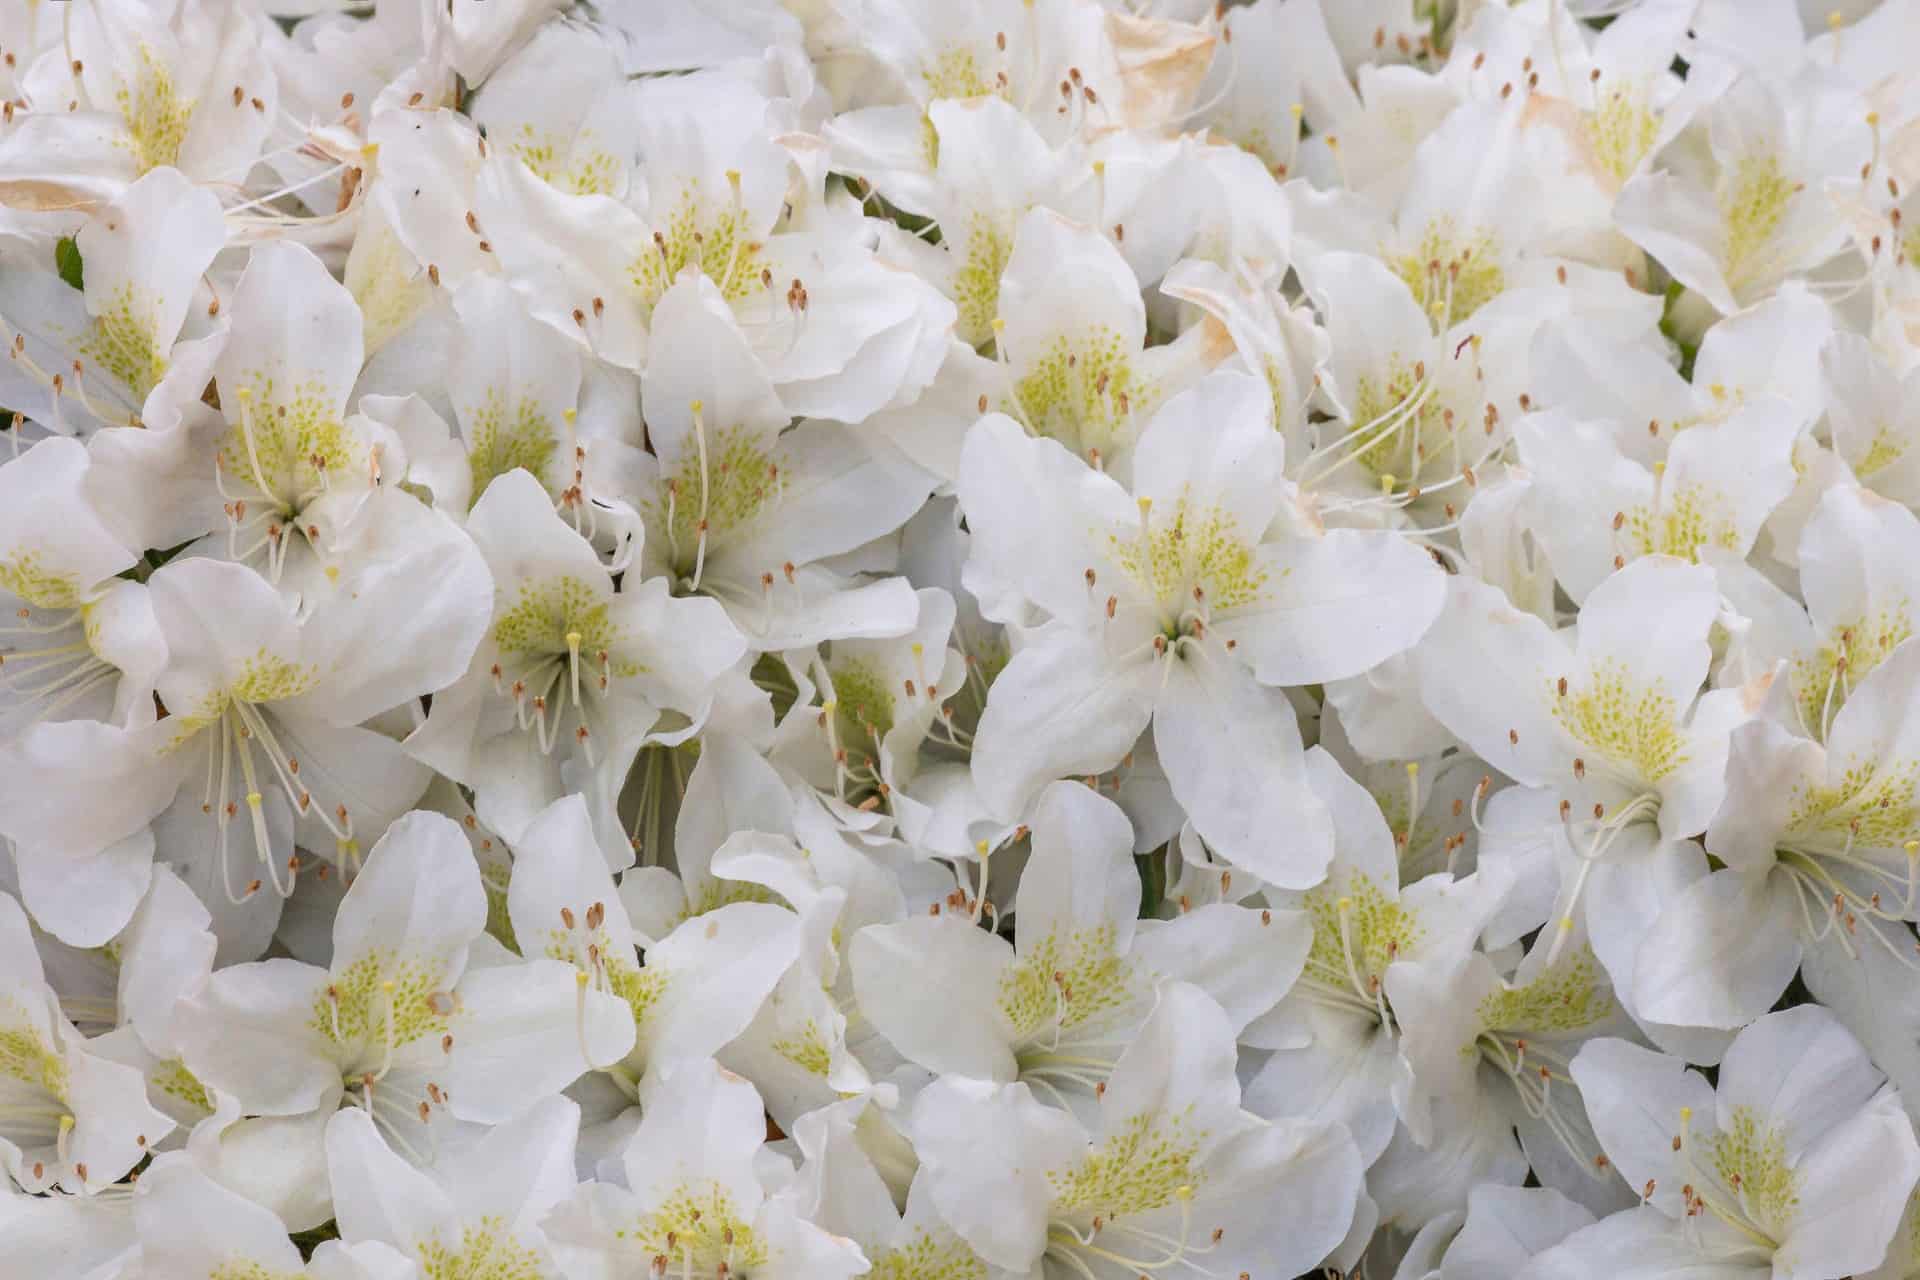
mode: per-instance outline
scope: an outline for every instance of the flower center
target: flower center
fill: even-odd
[[[1151,499],[1139,499],[1141,522],[1137,533],[1124,537],[1118,533],[1108,534],[1109,553],[1126,574],[1160,607],[1170,639],[1187,634],[1202,634],[1213,610],[1242,608],[1261,601],[1270,577],[1254,556],[1254,548],[1243,539],[1233,516],[1219,507],[1200,507],[1184,494],[1174,502],[1171,512],[1155,515]]]
[[[1554,718],[1575,740],[1614,763],[1628,768],[1632,781],[1656,783],[1690,760],[1673,697],[1656,687],[1637,685],[1622,664],[1609,661],[1595,665],[1580,684],[1569,687],[1565,681],[1555,683],[1549,702]],[[1576,762],[1576,774],[1584,777],[1584,762]]]
[[[1645,86],[1636,83],[1612,85],[1600,91],[1594,105],[1581,122],[1582,135],[1600,169],[1614,180],[1616,185],[1624,182],[1651,148],[1659,133],[1659,118],[1650,107]]]
[[[1107,455],[1136,437],[1136,415],[1145,415],[1153,408],[1154,389],[1137,375],[1132,364],[1133,355],[1117,332],[1104,325],[1094,325],[1080,334],[1057,334],[1014,383],[1010,398],[999,407],[1022,421],[1032,433],[1049,437],[1089,456]]]
[[[154,301],[136,292],[130,283],[121,285],[104,310],[92,319],[88,332],[75,344],[93,366],[104,370],[132,392],[133,403],[139,405],[163,378],[169,366],[166,352],[161,349]]]
[[[467,414],[466,427],[472,501],[477,501],[494,478],[523,467],[552,493],[557,483],[552,467],[561,442],[557,431],[537,402],[528,396],[509,406],[495,387]]]
[[[179,95],[171,70],[158,58],[151,47],[142,42],[138,56],[138,66],[131,80],[124,79],[115,93],[115,101],[129,135],[127,147],[135,156],[141,175],[157,167],[175,165],[190,124],[195,101]]]
[[[1709,1212],[1762,1249],[1771,1252],[1789,1231],[1799,1206],[1797,1176],[1788,1163],[1784,1135],[1763,1121],[1749,1106],[1733,1107],[1727,1130],[1698,1137],[1691,1130],[1691,1108],[1681,1108],[1679,1132],[1675,1140],[1676,1174],[1684,1179],[1681,1190],[1685,1214],[1689,1221]]]
[[[768,287],[769,278],[760,243],[753,241],[737,172],[728,172],[728,200],[716,204],[709,199],[698,179],[688,179],[670,216],[653,232],[653,241],[627,267],[627,280],[649,312],[681,272],[690,266],[712,279],[727,302],[739,303]]]
[[[1753,152],[1742,157],[1728,175],[1723,175],[1716,193],[1725,242],[1725,273],[1728,284],[1736,290],[1762,275],[1767,262],[1763,253],[1782,225],[1791,199],[1800,187],[1783,173],[1779,157],[1771,152]]]
[[[513,700],[518,728],[533,731],[544,754],[569,735],[592,758],[593,746],[586,716],[599,695],[607,691],[613,678],[628,679],[648,670],[625,652],[626,635],[611,619],[611,591],[568,575],[533,583],[522,583],[517,601],[495,621],[493,637],[498,655],[489,672],[496,692]]]
[[[1313,923],[1313,941],[1302,976],[1316,1000],[1381,1020],[1383,1028],[1392,1025],[1382,988],[1385,969],[1424,939],[1425,931],[1416,914],[1388,896],[1368,875],[1352,875],[1344,893],[1338,896],[1324,886],[1305,893],[1302,902]]]
[[[1430,221],[1413,250],[1389,257],[1394,272],[1403,280],[1429,318],[1436,333],[1444,333],[1455,320],[1467,318],[1505,290],[1505,277],[1490,233],[1483,231],[1463,236],[1450,216],[1443,216]]]
[[[584,131],[570,144],[553,134],[537,135],[531,124],[523,124],[508,148],[537,176],[555,188],[576,195],[613,195],[617,185],[618,163],[613,154],[590,144],[591,132]]]
[[[496,1216],[486,1216],[471,1224],[462,1224],[458,1244],[449,1245],[437,1237],[419,1242],[416,1247],[424,1280],[544,1280],[549,1274],[538,1253],[522,1245],[512,1237],[504,1220]]]
[[[658,1208],[632,1226],[614,1233],[653,1264],[649,1276],[668,1277],[750,1276],[769,1259],[769,1246],[751,1223],[739,1213],[726,1190],[714,1184],[684,1184]]]
[[[1002,974],[998,1004],[1019,1038],[1037,1047],[1051,1028],[1056,1043],[1060,1032],[1082,1026],[1099,1015],[1130,1007],[1134,1000],[1130,967],[1116,951],[1113,925],[1108,924],[1089,929],[1049,933]]]
[[[1796,659],[1791,670],[1795,700],[1802,726],[1824,742],[1833,716],[1845,703],[1853,685],[1877,667],[1898,645],[1914,634],[1908,603],[1903,599],[1895,605],[1880,610],[1872,619],[1862,618],[1838,630],[1836,638],[1808,657]]]

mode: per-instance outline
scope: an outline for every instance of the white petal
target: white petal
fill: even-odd
[[[977,730],[972,761],[974,782],[990,812],[1007,820],[1019,817],[1043,785],[1055,778],[1104,772],[1118,762],[1135,743],[1151,718],[1155,668],[1142,658],[1124,666],[1110,661],[1096,638],[1060,631],[1038,635],[998,674]]]
[[[1333,829],[1326,810],[1308,786],[1299,730],[1293,709],[1282,693],[1258,684],[1234,659],[1217,650],[1166,660],[1166,676],[1154,706],[1155,746],[1175,795],[1187,809],[1196,829],[1220,856],[1277,887],[1303,889],[1320,882],[1333,855]]]
[[[848,952],[860,1010],[902,1055],[936,1073],[951,1073],[985,1080],[1012,1081],[1018,1073],[1012,1050],[1013,1032],[999,1004],[1002,978],[1015,959],[1012,946],[963,918],[945,915],[870,926],[856,935]],[[940,992],[937,1000],[927,998],[932,991]]]
[[[1694,882],[1666,905],[1641,944],[1634,978],[1637,1012],[1649,1019],[1668,1024],[1736,1029],[1765,1013],[1786,989],[1800,965],[1798,892],[1781,876],[1724,869]]]
[[[1446,575],[1428,554],[1397,533],[1337,528],[1319,536],[1289,539],[1260,548],[1267,584],[1255,603],[1223,611],[1213,630],[1231,640],[1262,683],[1285,686],[1319,683],[1355,676],[1412,647],[1428,631],[1447,598]]]
[[[473,855],[458,824],[440,815],[420,810],[397,821],[368,854],[366,863],[342,902],[334,925],[334,973],[340,973],[366,957],[376,957],[382,971],[402,961],[424,966],[433,977],[452,981],[464,963],[467,946],[484,931],[487,911],[485,895]]]
[[[1023,922],[1019,936],[1034,946],[1047,937],[1111,929],[1113,950],[1125,953],[1131,942],[1140,904],[1140,881],[1130,858],[1133,841],[1132,827],[1118,806],[1080,783],[1058,782],[1042,790],[1031,817],[1033,850],[1021,875],[1014,909]]]
[[[379,1241],[409,1253],[438,1236],[457,1233],[458,1214],[446,1192],[387,1146],[366,1109],[350,1107],[337,1112],[328,1124],[326,1138],[328,1177],[334,1189],[335,1212],[342,1236],[353,1241]]]
[[[133,1209],[146,1265],[163,1273],[170,1268],[183,1276],[217,1272],[224,1266],[251,1264],[268,1273],[297,1271],[302,1263],[283,1223],[274,1213],[219,1185],[197,1169],[189,1156],[175,1155],[160,1158],[141,1178]]]

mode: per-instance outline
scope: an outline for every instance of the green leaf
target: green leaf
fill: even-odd
[[[1694,365],[1698,352],[1698,343],[1688,343],[1678,336],[1675,324],[1675,309],[1686,288],[1678,281],[1670,281],[1665,291],[1663,312],[1659,325],[1661,333],[1674,342],[1680,353],[1681,359],[1679,371],[1683,378],[1691,381]]]
[[[1144,919],[1156,918],[1164,900],[1166,888],[1165,877],[1169,845],[1164,845],[1148,854],[1136,855],[1135,860],[1140,873],[1142,892],[1139,916]]]
[[[83,278],[84,266],[82,256],[74,237],[63,237],[57,241],[55,248],[55,263],[60,278],[71,287],[77,290],[84,289]]]
[[[315,1228],[292,1234],[292,1239],[303,1260],[310,1260],[314,1252],[321,1243],[340,1238],[337,1222],[330,1220]]]

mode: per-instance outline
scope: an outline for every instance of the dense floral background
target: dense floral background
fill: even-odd
[[[1914,1280],[1920,1272],[1920,367],[1920,0],[177,0],[0,0],[0,1276],[57,1280],[1743,1280]]]

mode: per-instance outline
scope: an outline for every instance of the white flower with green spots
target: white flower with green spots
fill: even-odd
[[[585,804],[576,796],[563,797],[527,825],[518,847],[507,902],[515,940],[522,956],[572,965],[579,990],[579,1053],[594,1074],[573,1090],[585,1109],[583,1142],[602,1154],[629,1134],[633,1115],[656,1075],[677,1061],[709,1058],[743,1033],[777,983],[795,964],[801,945],[800,921],[785,906],[767,901],[736,901],[687,918],[661,937],[646,939],[643,963],[626,907],[597,845]],[[590,1014],[628,1027],[621,1053],[597,1053],[587,1020]]]
[[[693,1058],[661,1077],[646,1099],[640,1124],[626,1144],[603,1164],[625,1184],[610,1180],[583,1184],[545,1220],[545,1230],[567,1280],[611,1280],[626,1276],[742,1277],[751,1280],[838,1280],[868,1271],[868,1260],[853,1241],[833,1234],[804,1217],[787,1161],[764,1148],[767,1134],[765,1114],[752,1084],[708,1061]]]
[[[72,239],[79,280],[58,273],[51,245],[36,264],[16,262],[0,275],[0,337],[12,347],[0,365],[0,400],[53,433],[87,435],[103,428],[136,425],[163,432],[177,426],[200,396],[224,337],[216,298],[202,283],[226,237],[219,200],[173,167],[161,167],[139,176],[84,222]],[[28,132],[73,128],[65,112],[40,116]]]
[[[1822,743],[1797,736],[1768,719],[1741,726],[1732,737],[1726,802],[1705,835],[1707,850],[1724,865],[1671,899],[1646,938],[1635,974],[1642,1009],[1659,1021],[1737,1030],[1773,1006],[1804,961],[1809,986],[1870,1044],[1883,1037],[1870,993],[1876,982],[1920,970],[1920,953],[1903,923],[1920,916],[1920,666],[1920,646],[1903,645],[1856,684]]]
[[[1430,711],[1494,769],[1533,790],[1541,804],[1514,811],[1514,826],[1482,823],[1482,840],[1535,842],[1536,853],[1552,862],[1561,886],[1544,935],[1551,941],[1573,936],[1576,912],[1620,999],[1638,1017],[1635,970],[1646,936],[1663,905],[1707,872],[1704,852],[1690,838],[1704,830],[1725,800],[1729,733],[1759,710],[1753,689],[1701,691],[1711,659],[1709,637],[1720,608],[1712,570],[1667,556],[1648,556],[1611,575],[1590,594],[1570,636],[1515,608],[1499,590],[1460,576],[1451,580],[1449,606],[1414,656],[1422,697]],[[1641,1022],[1650,1034],[1661,1034],[1648,1015]]]
[[[185,1280],[400,1280],[414,1274],[406,1257],[382,1243],[324,1241],[306,1261],[287,1233],[287,1226],[273,1211],[210,1176],[187,1155],[169,1153],[142,1174],[131,1212],[145,1269]],[[518,1273],[502,1272],[502,1279],[522,1280]],[[471,1272],[474,1280],[485,1273]]]
[[[1354,1217],[1363,1169],[1343,1126],[1299,1121],[1265,1122],[1240,1109],[1232,1029],[1218,1006],[1190,984],[1169,983],[1108,1081],[1089,1124],[1037,1100],[1029,1085],[947,1076],[922,1093],[912,1112],[911,1131],[933,1207],[980,1258],[1017,1275],[1112,1280],[1211,1273],[1292,1275],[1312,1266],[1340,1243]]]
[[[593,790],[591,779],[604,776],[615,794],[637,753],[650,740],[674,745],[698,732],[712,703],[717,682],[744,656],[745,643],[721,609],[710,600],[674,598],[665,579],[642,577],[638,549],[617,590],[613,572],[587,540],[563,517],[533,474],[517,467],[494,480],[468,517],[467,529],[492,572],[491,624],[460,679],[437,695],[425,723],[408,738],[406,747],[416,758],[474,790],[477,816],[513,844],[536,814],[570,790]],[[603,811],[596,814],[617,867],[632,860],[611,838],[619,823]]]
[[[176,1030],[185,1066],[208,1087],[232,1096],[247,1116],[327,1115],[344,1105],[362,1110],[389,1143],[416,1163],[432,1163],[446,1144],[471,1140],[474,1125],[497,1125],[558,1092],[596,1064],[618,1061],[633,1044],[633,1024],[623,1001],[582,981],[572,964],[541,953],[519,962],[482,943],[488,909],[476,864],[458,827],[445,817],[421,811],[397,822],[370,854],[334,917],[331,964],[326,967],[280,958],[220,968],[182,1007]],[[307,1128],[300,1140],[318,1142],[319,1134]]]
[[[1010,417],[985,417],[970,433],[958,489],[972,537],[964,581],[990,619],[1033,626],[995,682],[974,740],[973,778],[990,813],[1018,821],[1047,780],[1106,771],[1121,761],[1151,722],[1159,763],[1199,834],[1225,859],[1272,884],[1304,890],[1323,878],[1333,843],[1325,811],[1305,785],[1301,737],[1294,710],[1279,688],[1355,675],[1415,644],[1440,608],[1446,579],[1427,554],[1395,533],[1350,529],[1291,534],[1281,516],[1290,496],[1264,381],[1223,371],[1170,402],[1155,418],[1135,452],[1133,493],[1052,441],[1033,438]]]
[[[106,942],[133,913],[156,857],[177,867],[216,917],[226,962],[263,952],[302,869],[324,860],[350,870],[368,844],[419,797],[430,777],[389,734],[362,724],[453,680],[485,622],[484,564],[469,546],[467,556],[392,559],[303,615],[254,569],[214,559],[183,556],[155,571],[146,588],[168,660],[152,687],[167,715],[126,725],[83,720],[40,723],[9,747],[0,785],[7,817],[0,824],[28,860],[50,860],[89,880],[83,893],[70,886],[63,930],[90,946]],[[311,856],[303,861],[294,851],[296,838]],[[43,864],[29,878],[54,872]]]
[[[1725,76],[1732,81],[1700,113],[1705,153],[1675,164],[1677,141],[1666,144],[1668,166],[1644,170],[1623,187],[1614,214],[1619,231],[1661,261],[1676,279],[1713,311],[1726,316],[1760,300],[1789,279],[1818,270],[1847,247],[1847,230],[1839,205],[1826,195],[1826,183],[1857,183],[1879,144],[1873,111],[1861,91],[1846,83],[1790,85],[1756,69]]]
[[[1043,791],[1033,811],[1031,847],[1013,904],[1013,943],[979,926],[985,905],[865,927],[853,938],[849,954],[860,1013],[900,1054],[929,1070],[998,1082],[1023,1081],[1043,1102],[1084,1109],[1103,1089],[1169,980],[1194,983],[1218,1004],[1236,1036],[1281,998],[1306,960],[1310,937],[1306,914],[1218,903],[1202,906],[1169,921],[1139,919],[1141,879],[1131,862],[1131,828],[1118,806],[1079,783],[1060,782]]]
[[[98,1054],[62,1011],[59,995],[48,983],[26,915],[13,897],[0,893],[0,1163],[13,1183],[29,1194],[56,1192],[76,1196],[127,1194],[115,1186],[151,1149],[174,1130],[174,1121],[148,1104],[139,1070]]]
[[[1870,1273],[1885,1259],[1920,1168],[1920,1151],[1897,1098],[1854,1039],[1821,1007],[1807,1006],[1762,1016],[1737,1035],[1720,1066],[1717,1088],[1683,1062],[1618,1040],[1597,1040],[1582,1050],[1571,1066],[1608,1159],[1646,1206],[1604,1219],[1534,1259],[1520,1274],[1526,1280],[1577,1280],[1599,1276],[1832,1278]]]

